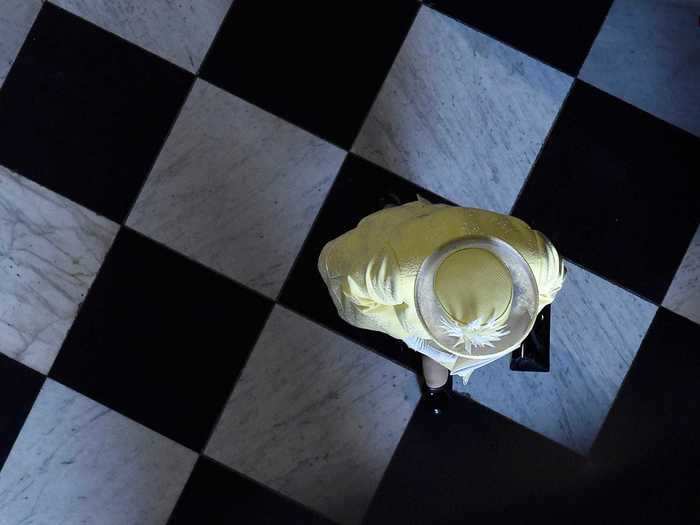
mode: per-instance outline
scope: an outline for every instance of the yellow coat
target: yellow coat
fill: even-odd
[[[539,310],[551,303],[562,286],[565,272],[563,262],[554,246],[539,232],[532,229],[520,219],[490,211],[416,201],[400,206],[381,210],[362,219],[354,229],[327,243],[320,254],[318,268],[341,318],[357,327],[383,332],[398,339],[406,340],[411,338],[430,339],[418,318],[414,301],[414,286],[417,273],[423,260],[446,242],[471,234],[495,236],[509,243],[526,259],[536,279],[539,291]]]

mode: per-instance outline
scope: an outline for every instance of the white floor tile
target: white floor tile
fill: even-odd
[[[48,372],[75,317],[79,307],[86,295],[118,230],[118,225],[0,166],[0,351],[34,369],[44,373]]]
[[[604,23],[578,76],[597,87],[700,137],[700,67],[697,60],[700,55],[700,37],[698,33],[698,18],[700,14],[700,3],[696,0],[679,1],[637,0],[615,0]]]
[[[359,523],[415,407],[420,394],[417,380],[412,373],[280,307],[276,307],[238,382],[206,450],[208,455],[343,524]]]
[[[353,147],[354,152],[463,206],[478,207],[507,213],[513,204],[572,82],[571,78],[468,27],[429,8],[422,7],[414,24]]]
[[[49,379],[44,385],[0,475],[0,522],[10,524],[97,524],[104,525],[165,524],[197,458],[195,453],[60,384]]]
[[[277,295],[345,156],[342,150],[250,104],[203,81],[198,80],[127,221],[129,226],[273,298]]]
[[[550,373],[516,372],[509,370],[510,356],[505,357],[474,372],[466,387],[455,381],[456,388],[470,393],[475,400],[527,427],[582,454],[587,454],[607,414],[656,311],[656,306],[568,262],[568,275],[563,287],[552,306],[550,361]]]
[[[42,5],[42,0],[0,0],[0,87],[2,85]]]
[[[699,227],[690,244],[687,252],[679,267],[662,304],[666,308],[695,322],[700,324],[700,229]]]

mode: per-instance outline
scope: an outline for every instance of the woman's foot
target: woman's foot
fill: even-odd
[[[422,382],[422,386],[423,396],[431,413],[436,416],[440,416],[444,414],[448,408],[449,400],[452,394],[452,376],[449,375],[446,383],[439,387],[430,387],[426,384],[425,379]]]

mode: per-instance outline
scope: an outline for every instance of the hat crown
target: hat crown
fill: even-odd
[[[456,322],[466,324],[479,320],[481,324],[491,321],[497,321],[508,316],[513,294],[513,284],[510,272],[504,263],[494,254],[481,248],[465,248],[454,252],[445,258],[435,272],[434,287],[436,295],[447,315]]]
[[[521,342],[533,326],[538,309],[538,287],[532,270],[522,255],[512,246],[502,239],[496,237],[480,235],[470,235],[452,240],[439,248],[422,262],[415,281],[415,302],[418,316],[424,328],[438,346],[457,355],[479,359],[486,358],[509,350]],[[473,309],[471,314],[457,312],[457,307],[451,307],[452,314],[448,313],[442,302],[447,301],[445,294],[453,293],[445,286],[441,299],[436,288],[436,277],[441,266],[449,257],[457,252],[475,248],[483,249],[505,266],[510,276],[511,296],[507,308],[501,308],[508,300],[508,280],[497,263],[479,252],[466,252],[462,257],[468,256],[473,259],[469,262],[491,279],[496,279],[498,292],[489,291],[489,286],[473,287],[467,281],[465,285],[470,290],[482,290],[473,293],[493,294],[490,300],[481,300],[482,306]],[[451,315],[470,321],[466,323],[459,322]],[[487,312],[499,314],[498,310],[503,310],[499,315],[488,317]],[[444,288],[440,277],[437,288]],[[467,320],[480,312],[480,317]],[[452,278],[444,283],[453,283]],[[455,263],[455,274],[459,266]]]

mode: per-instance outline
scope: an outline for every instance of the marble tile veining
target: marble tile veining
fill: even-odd
[[[117,232],[118,225],[0,166],[0,351],[34,369],[44,373],[48,372],[83,299],[88,291]]]
[[[16,56],[20,49],[42,4],[42,0],[0,0],[0,87],[9,72]]]
[[[527,427],[581,454],[587,454],[610,408],[643,338],[656,312],[655,306],[567,261],[568,274],[564,285],[552,306],[550,349],[551,368],[549,373],[512,372],[509,368],[509,356],[475,371],[467,385],[462,386],[460,381],[455,381],[456,389],[470,392],[475,400]]]
[[[129,226],[271,297],[276,296],[344,158],[343,151],[264,111],[203,81],[198,80],[127,221]]]
[[[197,454],[58,383],[47,379],[0,474],[0,522],[10,524],[97,524],[104,525],[165,524],[172,509],[196,461]]]
[[[343,524],[359,523],[420,396],[417,379],[410,372],[278,306],[273,312],[235,387],[221,420],[206,449],[206,454]]]
[[[420,11],[353,147],[353,151],[459,204],[506,212],[510,210],[572,82],[570,77],[424,6]]]
[[[162,57],[192,72],[197,71],[230,5],[233,0],[183,0],[176,2],[169,0],[49,0],[53,3]]]
[[[680,265],[663,301],[663,306],[695,322],[700,324],[700,228],[698,228],[689,246],[686,254]]]
[[[664,120],[700,137],[700,35],[698,29],[698,18],[700,14],[700,3],[696,0],[679,1],[637,0],[615,0],[579,74],[580,78]]]

